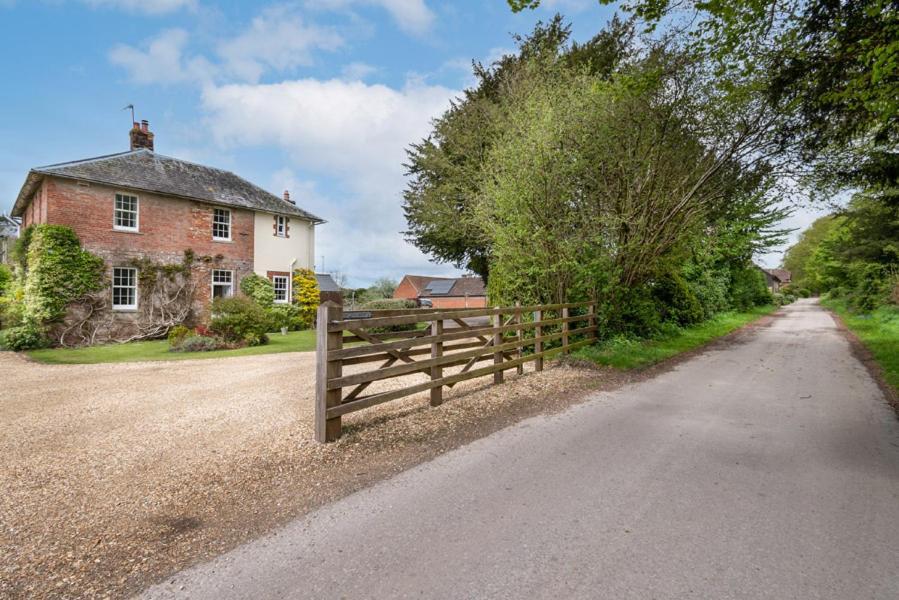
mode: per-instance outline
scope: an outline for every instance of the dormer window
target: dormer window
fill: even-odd
[[[213,240],[220,241],[231,241],[231,210],[215,208],[213,213],[212,234]]]
[[[114,229],[125,231],[138,231],[139,221],[138,197],[133,195],[118,193],[115,196],[114,223]]]
[[[276,225],[275,229],[277,237],[286,237],[287,227],[287,221],[286,217],[280,215],[275,217]]]

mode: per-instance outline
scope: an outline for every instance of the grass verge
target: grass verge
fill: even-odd
[[[266,345],[227,350],[221,350],[206,352],[169,352],[168,340],[160,340],[102,345],[79,348],[54,348],[28,351],[27,355],[35,361],[50,364],[85,364],[148,361],[164,361],[217,358],[256,355],[285,352],[311,351],[315,349],[316,341],[316,330],[293,331],[284,336],[279,333],[269,334],[270,342]]]
[[[708,321],[686,328],[674,328],[666,334],[653,339],[640,339],[617,337],[606,340],[594,346],[581,349],[574,353],[574,357],[625,370],[649,366],[679,354],[699,347],[715,339],[725,335],[777,309],[773,306],[761,306],[745,312],[730,312],[720,313]]]
[[[822,300],[822,304],[839,315],[846,327],[854,333],[869,351],[883,372],[883,378],[899,395],[899,308],[883,306],[869,313],[859,313],[851,311],[844,300],[829,298]]]

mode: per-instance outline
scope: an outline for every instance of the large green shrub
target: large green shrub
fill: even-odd
[[[70,227],[43,224],[35,226],[31,233],[27,251],[27,266],[24,289],[25,317],[39,325],[45,325],[64,317],[68,304],[104,287],[104,263],[101,259],[82,249],[78,237]]]
[[[44,330],[39,326],[32,322],[26,322],[25,324],[7,329],[0,336],[0,347],[8,350],[17,351],[45,347],[48,343]]]
[[[772,296],[767,288],[763,272],[754,265],[732,270],[730,293],[730,299],[732,307],[738,310],[745,311],[758,306],[772,303]]]
[[[653,288],[653,297],[658,305],[658,310],[662,313],[662,321],[669,321],[684,326],[696,323],[702,320],[704,316],[702,307],[685,280],[681,276],[672,273],[662,277],[656,282]]]
[[[260,345],[269,342],[266,334],[272,327],[271,319],[268,312],[251,299],[243,297],[217,298],[212,305],[212,317],[209,330],[228,342],[243,343],[250,345]]]
[[[291,330],[307,329],[310,323],[304,318],[302,309],[299,306],[291,304],[275,304],[268,309],[272,325],[272,330],[279,330],[285,327]]]
[[[417,307],[415,301],[400,299],[380,299],[367,302],[359,307],[360,310],[394,310],[413,309]],[[416,323],[409,323],[377,328],[370,328],[369,333],[386,333],[408,331],[416,329]]]
[[[263,307],[270,307],[274,302],[275,296],[273,284],[270,280],[257,274],[253,273],[243,278],[240,284],[240,290],[247,296]]]

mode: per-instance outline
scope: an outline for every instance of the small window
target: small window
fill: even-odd
[[[288,303],[288,277],[281,275],[274,275],[272,279],[274,291],[274,301],[277,303]]]
[[[233,296],[233,272],[229,270],[212,270],[212,295],[213,299],[218,298],[225,298]]]
[[[276,216],[276,235],[279,237],[286,237],[286,217],[282,216]]]
[[[136,196],[117,193],[115,197],[114,228],[119,230],[134,231],[138,231],[138,199]]]
[[[113,272],[112,297],[112,306],[114,310],[135,310],[137,307],[137,269],[133,268],[126,268],[114,267]]]
[[[212,231],[214,241],[215,240],[222,240],[227,241],[231,240],[231,211],[226,209],[219,209],[214,209]]]

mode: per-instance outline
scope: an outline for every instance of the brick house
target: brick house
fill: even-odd
[[[297,207],[286,192],[280,198],[230,172],[154,153],[154,136],[145,120],[130,129],[130,151],[31,169],[14,204],[12,215],[22,219],[22,227],[44,223],[71,226],[85,249],[104,259],[109,270],[111,308],[123,326],[141,309],[135,260],[147,259],[160,264],[180,263],[188,249],[197,257],[192,266],[191,276],[196,283],[193,311],[195,321],[205,317],[212,297],[235,295],[241,279],[253,272],[273,280],[277,302],[288,302],[291,296],[291,271],[296,268],[313,268],[315,226],[325,221]]]
[[[426,276],[405,275],[394,292],[394,299],[403,299],[414,300],[419,303],[423,300],[429,301],[434,308],[482,308],[487,306],[487,299],[485,287],[483,281],[480,277],[467,275],[459,278],[446,278]]]
[[[784,269],[767,269],[759,267],[765,277],[766,285],[771,293],[776,293],[780,291],[782,287],[786,286],[791,284],[791,272]]]

